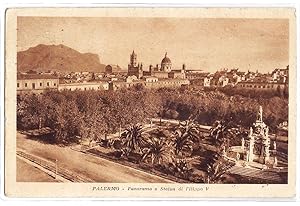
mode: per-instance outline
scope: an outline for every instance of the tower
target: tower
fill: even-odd
[[[130,65],[134,67],[138,66],[137,65],[137,54],[135,54],[134,49],[132,53],[130,56]]]
[[[130,63],[128,65],[128,76],[132,76],[135,75],[138,79],[142,78],[143,74],[143,70],[142,66],[143,67],[142,63],[137,63],[137,55],[134,51],[134,49],[132,53],[130,56]]]
[[[182,71],[186,72],[184,71],[186,71],[186,65],[184,63],[182,66]]]
[[[186,65],[184,64],[182,65],[181,74],[181,78],[185,79],[186,77]]]

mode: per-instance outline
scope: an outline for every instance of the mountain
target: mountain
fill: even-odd
[[[17,69],[22,72],[31,70],[46,71],[50,70],[63,72],[68,71],[68,72],[77,71],[100,72],[104,72],[105,65],[100,63],[99,57],[97,54],[87,53],[81,53],[71,48],[61,44],[59,45],[47,45],[39,44],[38,46],[32,47],[27,50],[18,52],[17,55]]]

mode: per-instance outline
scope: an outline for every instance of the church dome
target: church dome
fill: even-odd
[[[164,58],[162,59],[161,64],[171,64],[171,60],[167,57],[167,53],[166,53]]]

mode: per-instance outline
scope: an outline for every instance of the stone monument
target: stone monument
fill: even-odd
[[[263,121],[263,111],[261,105],[258,112],[256,121],[250,129],[248,137],[249,139],[249,162],[256,161],[257,161],[264,164],[268,162],[270,157],[270,143],[269,132],[269,128]]]

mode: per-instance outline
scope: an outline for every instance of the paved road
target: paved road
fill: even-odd
[[[106,160],[102,158],[84,154],[73,150],[67,147],[60,147],[55,145],[45,144],[32,140],[26,138],[26,136],[19,133],[17,133],[17,148],[25,151],[28,153],[39,156],[50,161],[58,160],[58,166],[65,168],[80,175],[88,177],[92,179],[96,182],[126,183],[171,183],[171,181],[165,179],[151,174],[146,173],[142,171],[138,170]]]
[[[18,157],[17,158],[17,176],[16,178],[17,182],[57,182],[54,178],[50,176],[46,173],[40,170],[32,165],[27,163],[23,160]]]
[[[229,173],[234,174],[240,175],[246,177],[261,179],[267,182],[274,183],[284,183],[285,181],[277,172],[260,170],[261,169],[248,168],[233,166],[229,171]],[[285,173],[286,175],[287,177],[287,173]]]

